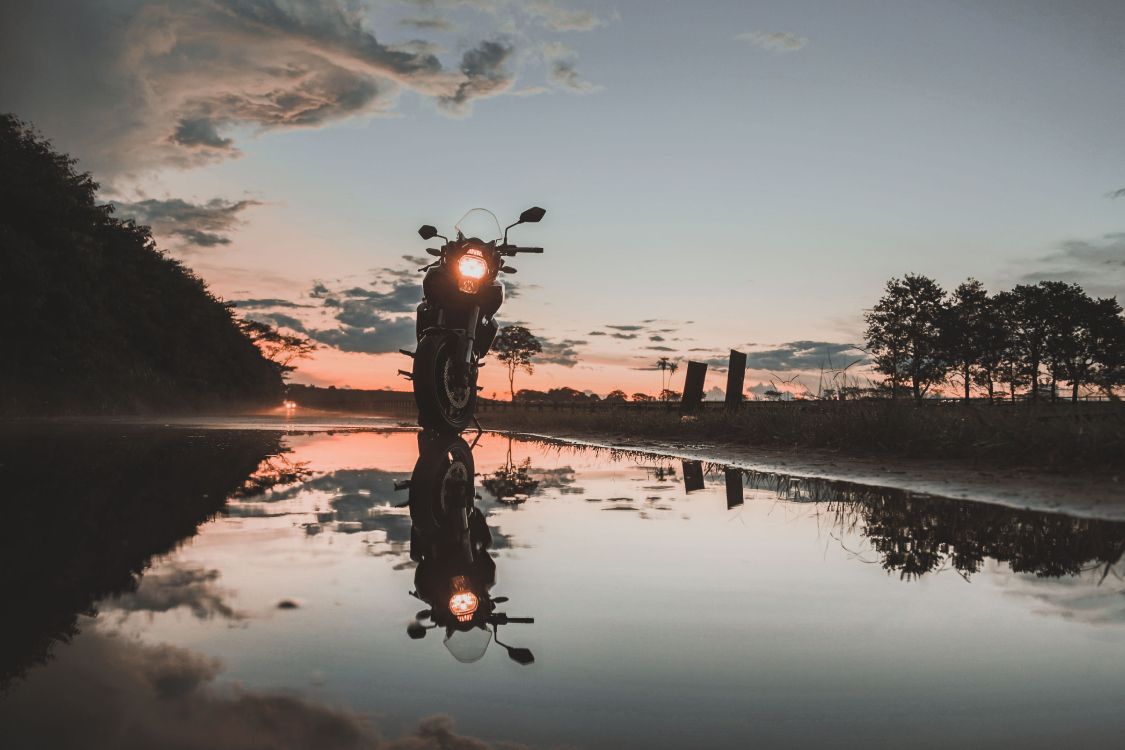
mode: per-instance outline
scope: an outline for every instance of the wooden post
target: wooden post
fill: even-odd
[[[725,401],[725,409],[730,410],[736,410],[741,406],[743,399],[743,391],[747,359],[747,354],[732,349],[730,353]]]
[[[735,507],[743,504],[744,497],[743,478],[743,473],[741,469],[727,467],[724,471],[725,476],[726,496],[727,506],[728,510]]]
[[[689,361],[681,404],[681,408],[684,413],[693,413],[699,409],[702,401],[704,384],[708,364],[699,362]]]
[[[704,474],[702,464],[699,460],[682,460],[682,473],[684,480],[685,492],[689,493],[695,491],[704,489]]]

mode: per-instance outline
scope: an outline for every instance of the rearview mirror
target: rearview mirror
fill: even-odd
[[[520,223],[538,223],[545,216],[546,210],[540,207],[533,207],[522,212],[519,218]]]
[[[414,621],[407,626],[407,634],[411,639],[416,640],[425,638],[427,629],[417,621]]]
[[[438,249],[432,248],[426,248],[426,252],[432,256],[440,257],[442,252]]]
[[[418,233],[423,240],[428,240],[438,235],[437,228],[431,225],[424,225],[418,229]]]
[[[522,665],[528,665],[534,662],[534,657],[530,649],[519,647],[509,647],[507,650],[509,657],[514,661]]]

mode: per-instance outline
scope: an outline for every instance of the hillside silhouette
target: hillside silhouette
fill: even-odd
[[[28,125],[11,115],[0,114],[0,347],[0,413],[106,412],[189,408],[224,404],[277,401],[283,392],[281,367],[266,359],[240,329],[229,308],[208,291],[204,282],[178,261],[158,251],[148,228],[113,217],[113,207],[96,203],[98,185],[88,173],[78,172],[76,160],[58,152]]]

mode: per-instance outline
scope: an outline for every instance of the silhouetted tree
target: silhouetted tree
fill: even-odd
[[[887,376],[891,383],[892,396],[897,397],[900,382],[909,381],[914,399],[920,401],[931,386],[944,381],[948,368],[948,356],[945,348],[943,324],[947,316],[944,290],[935,282],[927,277],[909,274],[902,279],[892,279],[887,283],[885,294],[865,318],[867,323],[866,340],[877,371]]]
[[[867,340],[877,371],[886,375],[893,396],[903,381],[910,381],[915,399],[922,397],[930,386],[940,382],[952,368],[957,372],[964,399],[969,400],[973,383],[986,389],[990,400],[994,399],[996,382],[1006,383],[1008,396],[1014,401],[1020,388],[1028,387],[1030,401],[1040,399],[1043,374],[1048,375],[1052,399],[1056,398],[1060,383],[1069,383],[1072,400],[1076,401],[1083,386],[1095,385],[1116,399],[1115,389],[1125,382],[1125,319],[1115,298],[1093,300],[1079,285],[1053,280],[1021,285],[990,297],[978,281],[970,279],[958,286],[948,300],[935,281],[911,275],[888,282],[884,296],[867,315]]]
[[[626,394],[623,390],[617,389],[607,394],[604,400],[605,402],[618,403],[624,402],[628,399]]]
[[[511,400],[515,401],[514,379],[516,371],[521,369],[530,374],[535,370],[531,359],[534,355],[542,352],[542,346],[539,340],[526,328],[522,326],[508,326],[501,329],[496,337],[493,347],[498,360],[506,364],[508,375]]]
[[[638,392],[633,394],[632,395],[632,401],[638,403],[652,402],[656,399],[649,394]]]
[[[238,322],[242,330],[252,342],[256,345],[266,358],[276,365],[283,376],[296,368],[290,364],[295,360],[308,358],[317,347],[313,341],[301,335],[284,333],[265,322],[243,319]]]
[[[1011,362],[1018,371],[1021,378],[1030,388],[1030,399],[1036,402],[1039,398],[1040,374],[1047,355],[1047,344],[1053,324],[1051,317],[1053,311],[1050,298],[1050,288],[1041,283],[1037,285],[1018,285],[1009,292],[1007,298],[1007,322],[1012,335],[1013,350],[1010,357]]]
[[[1093,304],[1091,328],[1094,348],[1092,382],[1099,386],[1109,398],[1116,399],[1115,389],[1125,384],[1125,319],[1122,308],[1115,298],[1100,298]]]
[[[1047,297],[1048,326],[1045,346],[1048,371],[1051,377],[1053,400],[1057,394],[1057,383],[1065,380],[1071,384],[1072,400],[1077,401],[1080,386],[1090,382],[1096,349],[1092,327],[1096,303],[1078,285],[1061,282],[1041,282]]]
[[[656,363],[656,369],[660,370],[662,374],[662,381],[661,390],[663,391],[667,386],[666,378],[667,376],[667,372],[671,367],[673,363],[667,356],[661,356]]]
[[[946,319],[943,324],[945,328],[945,345],[948,349],[949,360],[956,365],[963,380],[963,398],[967,403],[970,399],[974,372],[982,358],[986,341],[985,332],[989,323],[989,302],[988,293],[980,282],[971,278],[958,286],[952,293]]]
[[[995,394],[995,384],[1001,381],[1002,369],[1010,344],[1010,337],[1006,326],[1002,299],[998,296],[990,296],[985,300],[977,330],[978,341],[975,347],[977,355],[973,377],[975,383],[985,388],[991,403]]]
[[[671,386],[672,378],[678,369],[678,363],[675,361],[671,361],[668,367],[668,386]],[[665,398],[663,394],[670,393],[675,393],[674,391],[670,391],[667,386],[662,393],[662,400],[668,401],[674,399]],[[678,395],[674,398],[679,399]]]

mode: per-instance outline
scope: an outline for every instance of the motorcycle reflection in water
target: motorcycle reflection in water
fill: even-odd
[[[424,431],[419,434],[419,456],[409,483],[409,509],[412,523],[410,549],[411,558],[417,563],[413,595],[430,607],[417,613],[406,631],[413,640],[423,639],[431,629],[445,630],[444,645],[457,660],[464,663],[474,662],[482,658],[492,640],[505,649],[512,660],[523,665],[534,663],[534,656],[529,649],[505,644],[499,638],[499,626],[511,623],[534,623],[534,618],[512,617],[496,610],[508,597],[491,597],[490,591],[496,581],[496,565],[488,550],[492,543],[491,533],[479,508],[475,506],[475,467],[471,446],[458,436]]]

